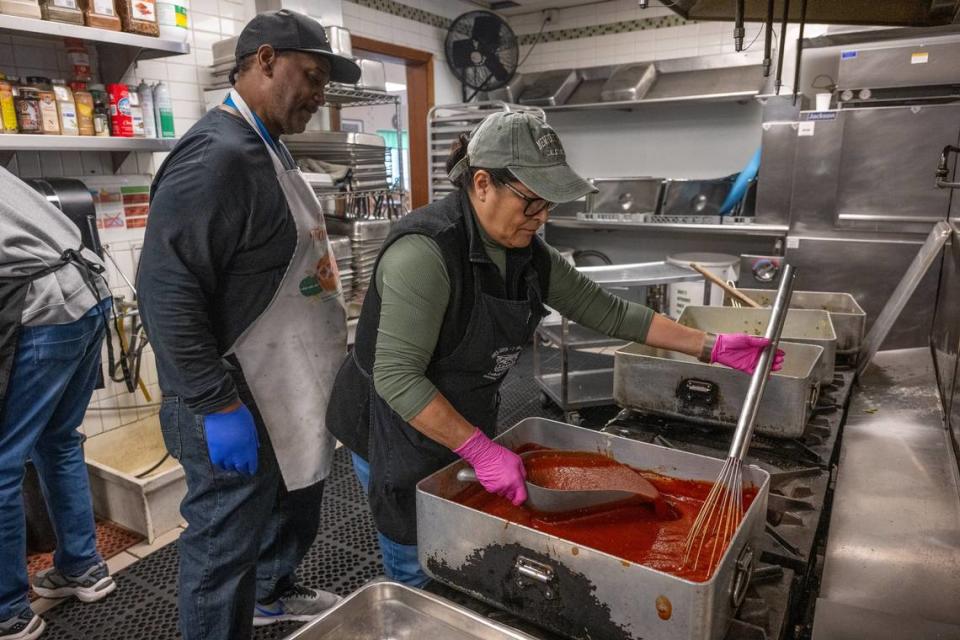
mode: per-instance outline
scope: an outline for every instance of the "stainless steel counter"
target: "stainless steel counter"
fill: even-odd
[[[960,638],[960,494],[957,471],[943,423],[931,356],[927,348],[880,352],[864,374],[851,402],[843,440],[820,596],[817,602],[813,640],[909,638]]]

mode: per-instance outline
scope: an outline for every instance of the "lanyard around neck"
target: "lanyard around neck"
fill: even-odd
[[[272,136],[262,120],[251,108],[250,113],[254,119],[254,123],[260,132],[264,140],[268,143],[275,152],[278,152],[277,140]],[[232,96],[228,94],[223,103],[237,111],[241,111],[234,101]]]

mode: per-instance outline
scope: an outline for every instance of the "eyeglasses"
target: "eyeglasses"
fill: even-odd
[[[553,203],[538,197],[533,197],[527,196],[508,183],[504,182],[504,185],[515,195],[525,201],[525,207],[523,213],[524,217],[533,217],[545,211],[549,212],[556,208],[559,203]]]

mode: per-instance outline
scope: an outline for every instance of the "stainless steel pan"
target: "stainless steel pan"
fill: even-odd
[[[616,351],[614,367],[614,399],[620,407],[732,428],[736,425],[750,381],[749,375],[720,365],[708,365],[691,356],[634,343]],[[816,371],[823,349],[818,346],[781,342],[779,347],[785,351],[784,369],[771,375],[759,407],[755,431],[774,437],[793,438],[803,435],[817,401],[820,385]]]
[[[823,384],[832,384],[835,366],[837,339],[829,313],[822,310],[790,309],[788,313],[781,337],[781,341],[819,346],[823,349],[823,356],[817,370],[819,380]],[[686,306],[677,322],[683,325],[714,333],[746,333],[758,336],[764,335],[769,321],[770,313],[769,309],[756,309],[704,306]]]

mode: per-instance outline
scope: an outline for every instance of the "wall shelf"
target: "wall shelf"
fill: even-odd
[[[189,45],[183,42],[164,40],[159,38],[58,22],[0,14],[0,33],[52,39],[74,38],[86,41],[97,49],[102,83],[118,82],[135,61],[159,58],[187,54],[191,51]]]
[[[790,228],[786,225],[757,223],[745,224],[709,224],[675,223],[599,222],[579,220],[575,218],[564,217],[550,218],[546,224],[556,228],[607,231],[650,230],[673,231],[697,233],[719,233],[732,235],[776,237],[786,236]]]
[[[6,166],[17,151],[51,151],[60,152],[71,151],[110,152],[115,173],[130,153],[137,152],[168,152],[177,144],[178,139],[132,138],[110,137],[11,134],[0,134],[0,166]]]

